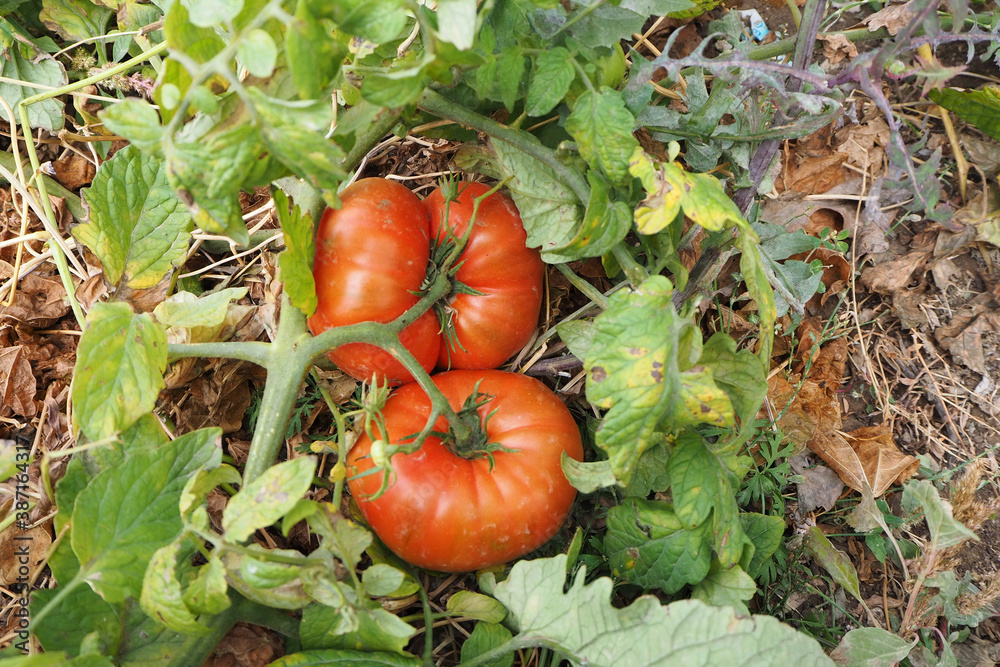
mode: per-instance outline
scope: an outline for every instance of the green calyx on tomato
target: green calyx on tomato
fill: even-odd
[[[489,461],[490,470],[493,470],[495,463],[494,452],[514,452],[515,450],[504,446],[500,443],[490,441],[487,424],[496,411],[486,411],[486,406],[494,397],[479,391],[479,381],[471,394],[467,397],[461,409],[456,412],[458,418],[465,426],[469,434],[466,439],[460,440],[456,435],[453,428],[449,428],[447,433],[432,431],[432,435],[441,438],[444,445],[456,455],[469,460],[485,458]]]
[[[463,370],[436,374],[431,379],[457,411],[472,398],[478,420],[486,440],[503,448],[492,452],[492,468],[488,457],[468,458],[458,455],[437,435],[429,435],[416,452],[405,449],[425,426],[433,405],[421,387],[414,382],[397,388],[383,409],[384,423],[374,429],[373,437],[362,433],[347,457],[348,487],[364,519],[385,544],[405,561],[433,571],[468,572],[504,563],[536,549],[551,538],[564,522],[577,495],[560,468],[563,453],[578,462],[584,456],[579,430],[568,409],[553,392],[535,378],[494,370],[471,371]],[[372,449],[375,440],[386,442],[391,462],[391,479],[383,493],[375,496],[384,479],[375,472]],[[441,416],[432,427],[439,434],[449,432],[447,420]],[[474,397],[477,392],[492,396],[488,403]]]

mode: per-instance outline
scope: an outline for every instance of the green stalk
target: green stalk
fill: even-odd
[[[557,264],[556,267],[563,275],[575,288],[586,296],[594,303],[603,309],[607,309],[608,301],[606,297],[598,290],[589,283],[578,276],[565,264]]]
[[[313,357],[303,350],[303,343],[309,335],[304,314],[289,302],[287,294],[283,294],[278,329],[264,365],[267,370],[267,378],[256,428],[252,439],[244,474],[244,484],[251,482],[265,472],[274,462],[285,439],[286,428],[300,388]]]

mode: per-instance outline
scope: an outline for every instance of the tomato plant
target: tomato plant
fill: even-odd
[[[486,441],[503,447],[487,456],[480,450],[460,455],[455,450],[463,445],[435,436],[428,437],[417,452],[392,455],[390,487],[378,497],[373,497],[380,488],[381,475],[373,473],[372,439],[361,435],[348,456],[349,488],[367,522],[388,547],[406,561],[431,570],[461,572],[484,568],[511,560],[537,548],[553,536],[566,517],[576,494],[561,470],[560,461],[563,451],[575,460],[582,460],[581,437],[572,416],[555,394],[537,380],[526,376],[494,370],[478,371],[457,370],[438,374],[431,379],[457,411],[476,390],[491,397],[475,409]],[[431,412],[431,400],[417,384],[407,384],[396,390],[383,409],[386,433],[376,432],[376,438],[397,444],[412,441],[408,437],[422,429]],[[442,417],[435,425],[436,431],[448,431],[448,422]]]
[[[317,287],[318,307],[308,323],[314,335],[333,327],[367,321],[390,322],[416,303],[430,253],[428,214],[415,194],[399,183],[381,178],[368,178],[357,181],[341,193],[341,208],[325,210],[317,232],[317,249],[313,271]],[[373,374],[397,383],[413,380],[412,375],[386,351],[367,343],[351,343],[332,350],[327,356],[343,371],[359,379],[371,379]],[[439,346],[438,324],[432,312],[426,312],[400,334],[400,342],[411,351],[426,371],[437,361]]]
[[[535,329],[542,300],[543,263],[537,250],[526,248],[526,232],[513,200],[498,191],[483,200],[475,213],[475,222],[463,252],[457,259],[456,284],[446,302],[438,309],[443,323],[449,332],[440,348],[438,367],[444,369],[482,369],[498,367],[527,343]],[[451,235],[459,239],[465,234],[473,217],[474,200],[489,191],[489,187],[479,182],[458,183],[458,196],[449,202],[439,187],[423,201],[430,217],[432,238],[441,244]]]

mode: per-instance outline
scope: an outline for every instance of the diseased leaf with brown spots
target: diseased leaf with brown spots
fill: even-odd
[[[673,427],[697,423],[733,424],[733,407],[727,395],[715,385],[710,368],[704,365],[691,367],[685,374],[680,373],[678,358],[681,334],[687,323],[678,318],[671,303],[673,291],[670,282],[661,275],[646,280],[637,290],[618,293],[611,298],[607,310],[594,320],[593,340],[586,356],[585,367],[588,374],[587,396],[593,405],[609,410],[596,434],[596,444],[608,454],[612,470],[619,482],[627,485],[642,454],[657,442],[652,434],[665,421]]]

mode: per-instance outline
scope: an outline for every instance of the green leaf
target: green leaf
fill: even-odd
[[[414,67],[395,70],[388,74],[373,74],[366,77],[362,84],[361,91],[364,99],[373,104],[388,108],[399,108],[414,103],[420,96],[426,86],[427,80],[422,67]]]
[[[819,565],[825,569],[832,579],[858,600],[863,602],[859,588],[858,574],[849,556],[840,550],[836,549],[818,526],[813,526],[807,530],[803,543],[806,550],[816,561]]]
[[[688,430],[679,435],[667,466],[667,471],[672,483],[671,488],[676,516],[687,526],[692,528],[705,522],[711,514],[715,539],[715,548],[723,565],[729,567],[740,561],[746,541],[738,515],[739,509],[735,499],[735,493],[730,482],[725,462],[709,450],[702,436],[695,431]]]
[[[247,89],[260,122],[260,132],[266,145],[273,155],[296,174],[316,187],[336,193],[340,183],[347,175],[343,165],[345,155],[336,143],[325,138],[333,119],[329,104],[320,102],[299,103],[286,101],[267,96],[256,88]]]
[[[575,320],[560,323],[556,325],[556,330],[560,338],[566,345],[574,356],[581,360],[585,358],[592,344],[594,332],[592,321],[580,320]]]
[[[477,8],[475,0],[442,0],[437,3],[438,35],[442,41],[451,43],[460,50],[466,50],[471,48],[474,42],[476,31]]]
[[[517,561],[506,580],[496,585],[495,594],[511,613],[507,625],[516,632],[515,640],[522,645],[541,645],[564,654],[577,664],[585,663],[593,666],[644,665],[691,665],[738,664],[752,655],[755,667],[805,667],[834,665],[815,640],[767,616],[744,616],[731,609],[710,607],[699,601],[685,599],[663,607],[655,597],[642,596],[625,608],[615,608],[610,603],[613,582],[605,576],[585,585],[586,575],[582,567],[565,593],[566,555],[560,555],[553,558]]]
[[[278,54],[278,48],[270,34],[259,28],[251,31],[241,37],[237,52],[239,60],[251,75],[260,78],[270,77],[274,69]]]
[[[38,91],[33,88],[24,87],[10,81],[18,81],[39,84],[51,89],[59,88],[67,84],[67,75],[60,61],[45,56],[36,62],[24,58],[18,48],[11,48],[0,59],[0,74],[4,79],[0,81],[0,95],[18,115],[18,123],[20,123],[18,107],[22,99],[35,95]],[[63,103],[57,99],[51,98],[27,107],[28,122],[32,128],[42,128],[54,134],[64,127]],[[0,106],[0,119],[10,122],[6,109]]]
[[[1000,140],[1000,88],[993,86],[985,86],[981,89],[961,91],[950,88],[929,91],[927,96],[937,104],[954,113],[994,139]]]
[[[667,471],[670,454],[667,446],[661,437],[657,437],[657,442],[643,453],[639,460],[634,473],[626,489],[626,496],[637,498],[647,498],[651,492],[665,492],[670,486],[670,479]]]
[[[168,175],[170,182],[187,204],[196,224],[207,231],[228,235],[238,243],[246,245],[249,239],[238,200],[241,187],[255,185],[254,180],[262,166],[268,168],[270,159],[260,157],[265,150],[260,134],[251,124],[241,123],[231,128],[212,133],[197,140],[175,143],[167,157]]]
[[[269,663],[269,667],[322,667],[326,666],[343,667],[419,667],[423,663],[415,657],[406,657],[393,654],[340,649],[341,650],[320,650],[304,651],[284,656],[273,662]]]
[[[902,503],[905,509],[919,505],[923,510],[931,536],[931,549],[935,551],[956,546],[970,539],[980,540],[975,533],[953,517],[951,504],[943,499],[929,480],[908,481],[904,486]]]
[[[831,657],[839,664],[851,667],[866,667],[876,665],[893,665],[906,658],[919,639],[917,637],[911,642],[881,628],[867,627],[850,630],[842,637],[840,644],[831,652]]]
[[[756,236],[750,228],[742,227],[735,243],[741,252],[740,270],[746,284],[748,292],[757,304],[757,312],[760,319],[760,340],[757,354],[766,372],[770,369],[775,324],[777,317],[774,293],[764,271],[759,244],[756,240]]]
[[[272,556],[279,556],[305,564],[305,557],[299,552],[287,549],[267,550],[254,543],[247,548],[250,553],[240,553],[233,551],[226,551],[222,557],[227,574],[227,583],[245,597],[260,604],[278,609],[295,610],[304,608],[311,603],[312,599],[305,589],[301,578],[303,565],[273,562],[266,559]]]
[[[145,571],[140,602],[143,610],[168,628],[181,633],[192,635],[205,635],[211,633],[211,628],[199,622],[197,618],[184,604],[180,580],[177,575],[177,558],[181,551],[182,541],[174,541],[156,551],[152,556]]]
[[[759,575],[761,566],[775,553],[782,543],[785,523],[781,517],[764,515],[755,513],[741,513],[740,518],[744,532],[754,546],[752,555],[748,562],[741,564],[746,572],[754,579]]]
[[[104,35],[106,26],[113,12],[100,4],[93,3],[88,0],[42,0],[42,10],[38,16],[48,29],[52,30],[71,43]]]
[[[941,605],[945,617],[953,624],[975,627],[980,623],[996,615],[996,610],[992,601],[983,604],[977,608],[969,609],[971,600],[969,596],[977,594],[981,591],[971,583],[971,574],[967,571],[960,580],[953,571],[946,570],[926,579],[927,586],[938,589],[938,594],[933,598],[932,603]],[[959,609],[960,604],[965,611]],[[964,598],[959,602],[960,597]]]
[[[753,598],[756,592],[756,586],[753,579],[736,564],[727,570],[718,560],[714,560],[707,576],[692,588],[691,598],[700,600],[710,605],[720,607],[724,606],[733,608],[741,613],[749,615],[746,602]]]
[[[404,650],[410,639],[417,630],[390,612],[380,608],[356,610],[357,616],[357,629],[349,632],[340,632],[336,629],[341,623],[341,611],[317,604],[313,604],[304,609],[300,629],[300,637],[304,648],[345,648],[362,649],[368,651],[392,651],[404,656],[410,655]]]
[[[207,564],[199,568],[195,577],[190,583],[183,593],[183,600],[186,607],[193,613],[217,614],[227,609],[232,604],[227,594],[227,585],[224,566],[217,554],[213,553]]]
[[[329,0],[307,0],[310,10],[318,17],[332,18],[337,24],[340,30],[366,39],[377,44],[382,44],[399,37],[408,20],[404,0],[343,0],[339,2],[329,2]]]
[[[610,46],[622,39],[629,39],[637,32],[641,33],[643,25],[650,16],[661,16],[672,12],[688,10],[694,5],[687,0],[624,0],[616,4],[607,3],[596,0],[586,0],[582,3],[569,5],[575,9],[566,17],[560,16],[556,25],[565,26],[569,33],[584,43],[591,46]],[[563,14],[564,10],[557,13]]]
[[[607,512],[607,532],[603,541],[613,574],[646,589],[659,589],[668,594],[675,593],[686,585],[698,583],[708,574],[711,562],[711,546],[705,538],[707,524],[686,528],[669,503],[630,498]]]
[[[169,439],[158,419],[148,412],[142,416],[119,436],[119,442],[112,443],[80,453],[79,457],[85,464],[92,476],[104,470],[118,466],[127,458],[139,452],[153,450],[168,443]],[[62,503],[57,503],[58,507],[63,508]]]
[[[244,4],[243,0],[180,0],[188,10],[190,20],[192,24],[201,28],[210,28],[230,22],[237,17],[242,10]]]
[[[272,466],[259,477],[244,486],[229,502],[223,513],[222,524],[225,541],[239,544],[248,538],[258,529],[272,525],[286,513],[292,509],[309,488],[313,480],[316,462],[312,457],[299,457]]]
[[[500,647],[512,638],[511,632],[505,627],[497,623],[478,622],[470,635],[461,646],[461,662],[465,663],[487,652]],[[514,655],[511,653],[484,664],[484,667],[509,667],[513,665]]]
[[[621,94],[609,88],[603,88],[600,92],[586,91],[577,100],[565,124],[566,129],[576,141],[581,155],[591,166],[598,168],[616,185],[625,185],[629,175],[629,160],[635,150],[639,149],[638,141],[632,134],[635,128],[635,119],[625,106]]]
[[[82,457],[77,456],[72,458],[66,468],[65,474],[58,482],[55,489],[55,499],[58,512],[54,519],[54,524],[57,534],[69,523],[76,498],[89,482],[91,477],[84,468]],[[58,580],[62,580],[56,575]]]
[[[153,312],[158,321],[166,327],[217,329],[224,323],[230,303],[245,296],[248,292],[247,288],[226,288],[221,290],[204,294],[199,296],[185,291],[178,292],[156,306]]]
[[[585,368],[588,374],[587,397],[595,407],[609,409],[596,433],[596,445],[607,453],[617,480],[627,484],[642,453],[654,444],[653,433],[660,419],[671,412],[679,390],[677,353],[680,324],[671,302],[673,291],[668,280],[661,276],[653,276],[635,290],[618,292],[610,298],[607,310],[594,320],[594,340],[585,360]]]
[[[528,89],[525,112],[530,116],[541,116],[547,114],[558,104],[563,100],[576,76],[576,71],[572,63],[572,57],[569,51],[563,47],[555,47],[542,52],[535,61],[534,74]]]
[[[446,610],[453,615],[491,623],[500,623],[507,615],[507,610],[496,600],[483,594],[465,590],[459,590],[448,599],[446,606]]]
[[[756,415],[762,404],[767,392],[767,384],[763,367],[753,353],[748,350],[737,350],[736,343],[732,338],[723,332],[717,332],[704,344],[699,362],[711,370],[715,385],[726,392],[740,424],[739,430],[730,437],[715,444],[712,449],[718,453],[734,453],[753,433]]]
[[[366,569],[363,574],[362,579],[366,592],[372,596],[387,596],[393,593],[401,587],[406,575],[400,570],[388,564],[377,563]]]
[[[562,182],[551,168],[509,144],[494,139],[491,143],[503,178],[510,178],[507,187],[520,213],[527,235],[527,246],[540,248],[543,260],[549,263],[561,263],[567,259],[552,250],[567,244],[574,238],[583,214],[579,201],[571,189]]]
[[[127,303],[100,303],[94,305],[87,318],[87,326],[78,346],[72,393],[75,425],[92,441],[107,438],[126,428],[154,407],[160,391],[164,386],[163,374],[167,359],[167,340],[162,328],[147,314],[135,315]]]
[[[515,103],[519,97],[520,88],[524,79],[525,67],[525,59],[519,48],[505,49],[497,63],[497,83],[500,100],[509,111],[513,111]]]
[[[348,49],[339,41],[331,39],[320,20],[313,16],[306,2],[300,2],[296,10],[295,18],[288,26],[285,43],[285,52],[292,78],[301,99],[308,100],[318,98],[339,71]]]
[[[107,129],[126,138],[134,145],[146,152],[156,155],[161,154],[160,143],[163,133],[159,116],[155,108],[145,101],[135,98],[128,98],[107,108],[99,114]]]
[[[193,474],[183,488],[179,501],[179,510],[182,518],[187,519],[195,508],[203,504],[209,494],[213,489],[222,484],[239,484],[242,480],[238,470],[229,465],[222,465],[209,470],[200,470]]]
[[[199,63],[205,63],[224,49],[225,45],[214,29],[207,27],[200,27],[191,21],[185,2],[178,1],[170,3],[169,10],[165,16],[164,31],[167,44],[172,52],[181,52]],[[209,5],[213,0],[202,0],[198,5]]]
[[[34,628],[34,633],[46,652],[66,651],[70,656],[78,655],[83,641],[88,634],[96,632],[97,640],[105,654],[114,655],[121,644],[123,625],[119,617],[119,609],[105,601],[88,586],[79,586],[70,592],[43,623]],[[41,589],[32,592],[30,609],[32,617],[50,603],[59,589]],[[67,552],[69,557],[75,560],[68,542],[63,542],[56,550]],[[69,579],[59,579],[60,586],[67,584]]]
[[[315,247],[312,216],[304,215],[297,205],[289,213],[287,196],[279,190],[273,193],[275,207],[284,236],[286,249],[279,255],[278,259],[282,282],[292,304],[308,317],[314,313],[318,304],[315,280],[312,272]]]
[[[101,166],[91,186],[81,191],[89,209],[89,222],[73,229],[74,237],[93,251],[102,262],[108,281],[115,285],[124,280],[129,287],[136,289],[153,287],[173,268],[181,264],[186,254],[192,218],[168,183],[167,175],[159,160],[129,145]]]
[[[365,551],[372,542],[372,535],[364,528],[338,514],[323,512],[308,516],[307,520],[311,529],[320,535],[323,539],[323,544],[348,568],[356,567]]]
[[[217,466],[221,460],[221,449],[216,445],[221,433],[219,429],[204,429],[189,433],[154,451],[140,453],[126,460],[122,466],[100,473],[78,497],[73,512],[72,546],[81,564],[81,575],[108,602],[122,602],[126,596],[139,597],[146,566],[157,550],[173,541],[182,529],[178,503],[187,478],[200,468]]]
[[[561,467],[570,484],[579,491],[583,493],[591,493],[601,488],[615,485],[617,480],[613,472],[609,461],[581,462],[574,459],[563,453],[561,460]]]
[[[588,257],[597,257],[611,252],[625,237],[632,227],[632,211],[624,201],[609,201],[610,189],[609,183],[594,170],[586,174],[590,185],[590,199],[582,223],[573,239],[563,246],[552,251],[568,259],[578,259]]]
[[[129,600],[124,604],[125,610],[123,621],[125,626],[124,635],[129,640],[123,644],[114,661],[118,667],[165,667],[175,656],[179,654],[190,640],[186,636],[169,630],[143,612],[136,600]]]

